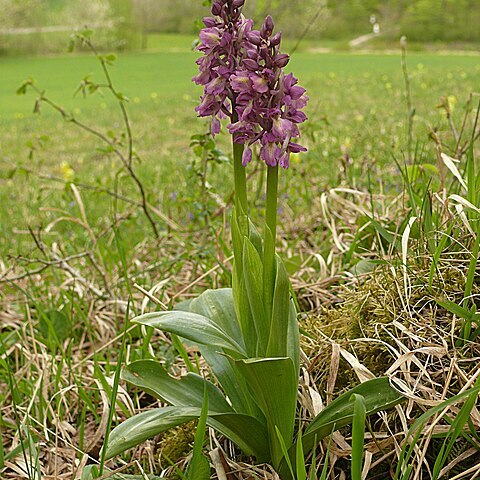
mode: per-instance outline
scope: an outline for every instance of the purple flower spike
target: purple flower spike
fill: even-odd
[[[242,162],[245,167],[252,159],[251,145],[260,142],[260,157],[269,166],[279,165],[283,168],[289,168],[289,154],[303,152],[307,149],[292,141],[300,136],[298,126],[308,118],[302,111],[308,101],[305,89],[297,84],[297,79],[291,74],[285,75],[283,68],[289,63],[289,55],[280,53],[281,33],[273,35],[274,23],[271,17],[267,16],[260,30],[253,30],[253,21],[244,17],[242,11],[245,0],[214,0],[212,6],[213,17],[206,17],[204,21],[205,27],[200,34],[200,42],[197,49],[205,55],[197,61],[200,72],[193,80],[196,84],[205,85],[201,103],[196,109],[200,117],[212,116],[212,136],[220,132],[220,119],[230,117],[228,129],[235,142],[245,144]]]

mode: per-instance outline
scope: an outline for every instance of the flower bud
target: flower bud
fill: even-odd
[[[265,20],[260,31],[260,33],[261,37],[265,39],[271,36],[273,32],[274,28],[274,23],[272,17],[268,15]]]
[[[214,2],[212,5],[211,10],[212,14],[219,17],[222,12],[224,2],[223,2],[220,0],[214,0]]]
[[[232,6],[235,8],[240,8],[244,6],[245,0],[232,0]]]
[[[253,59],[247,58],[242,61],[243,65],[244,66],[249,70],[254,71],[258,69],[259,67],[258,63]]]
[[[282,68],[283,68],[288,64],[290,59],[288,54],[279,54],[274,57],[274,63],[277,67]]]
[[[203,20],[204,25],[208,28],[215,27],[217,23],[215,19],[211,17],[204,17]]]
[[[282,36],[281,32],[279,32],[273,36],[270,40],[270,45],[273,46],[277,46],[280,44],[281,40],[281,36]]]
[[[257,46],[259,46],[262,42],[262,38],[259,31],[252,31],[247,34],[247,39],[253,44]]]

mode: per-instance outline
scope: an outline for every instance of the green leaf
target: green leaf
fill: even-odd
[[[256,457],[257,462],[262,463],[267,462],[271,459],[270,452],[268,432],[266,425],[252,416],[238,413],[228,413],[222,414],[209,412],[208,425],[218,431],[240,447],[245,454],[252,455]]]
[[[63,312],[58,310],[50,310],[41,315],[39,322],[39,330],[42,336],[46,341],[48,345],[53,347],[59,343],[63,343],[70,335],[72,328],[72,322],[70,317]]]
[[[119,454],[171,428],[199,418],[201,414],[201,409],[193,407],[163,407],[138,414],[126,420],[112,431],[106,453],[107,459]],[[247,455],[255,455],[258,461],[263,462],[268,460],[269,456],[268,436],[264,425],[251,416],[235,413],[222,413],[210,412],[207,421],[208,425],[215,429],[238,445]]]
[[[165,407],[158,409],[152,410],[138,414],[128,419],[122,423],[111,432],[110,437],[105,456],[106,459],[111,458],[171,428],[199,418],[201,411],[199,408],[187,407]]]
[[[209,402],[207,390],[208,389],[204,388],[203,403],[201,413],[195,434],[192,458],[187,470],[187,477],[191,480],[210,480],[210,466],[208,461],[202,452],[206,429],[209,406]]]
[[[352,429],[352,449],[351,474],[352,480],[362,480],[362,468],[364,448],[365,427],[366,415],[366,408],[363,396],[357,394],[353,394],[351,400],[354,404],[353,422]]]
[[[240,230],[239,219],[237,215],[236,207],[233,208],[231,219],[231,229],[233,249],[235,264],[235,268],[239,275],[239,277],[243,277],[243,266],[242,262],[243,244],[243,240],[244,236]]]
[[[475,405],[478,395],[474,393],[469,396],[458,414],[456,414],[451,426],[444,440],[444,442],[437,456],[432,473],[432,480],[437,480],[444,465],[448,463],[452,449],[462,435],[463,430],[470,417],[472,409]],[[477,377],[476,386],[480,383]]]
[[[276,277],[274,287],[273,305],[269,339],[267,351],[267,356],[272,357],[284,357],[288,355],[288,333],[290,313],[290,282],[285,268],[281,260],[277,257]]]
[[[157,475],[147,474],[138,475],[121,473],[117,474],[106,468],[105,471],[108,476],[102,478],[108,478],[108,480],[166,480],[165,478]],[[98,466],[94,465],[88,465],[82,470],[82,474],[80,480],[94,480],[99,478]]]
[[[278,466],[283,456],[281,446],[276,431],[276,426],[289,449],[292,443],[294,427],[298,384],[298,378],[295,372],[294,364],[290,358],[262,358],[254,359],[239,360],[235,362],[250,388],[253,397],[266,418],[269,433],[271,453],[274,467]]]
[[[238,270],[235,266],[233,270],[232,280],[234,303],[246,350],[248,357],[254,357],[256,354],[256,349],[257,337],[252,313],[250,307],[244,276],[238,275]]]
[[[380,411],[388,409],[405,400],[405,398],[390,386],[388,377],[379,377],[365,382],[355,387],[338,397],[323,410],[319,414],[310,424],[304,432],[304,448],[307,452],[311,450],[315,438],[320,440],[328,435],[344,426],[352,423],[354,412],[354,406],[350,399],[353,394],[363,395],[365,403],[366,415],[371,415]]]
[[[205,345],[199,345],[200,352],[213,371],[236,412],[251,415],[264,421],[263,416],[256,406],[252,398],[244,380],[230,360],[218,352],[218,348]],[[194,309],[193,313],[199,313],[204,312],[207,307],[211,315],[214,310],[217,315],[225,315],[225,319],[211,319],[215,323],[220,324],[230,322],[235,309],[232,289],[209,290],[196,299],[183,302],[175,307],[181,309],[185,311],[190,311]],[[221,307],[217,305],[213,310],[209,305],[212,301],[214,304],[221,303]],[[217,296],[218,291],[218,299],[206,298],[204,303],[201,299],[205,297]],[[252,338],[255,338],[254,333],[253,321],[251,318]],[[241,338],[240,334],[231,333],[233,338]],[[246,291],[243,298],[247,301],[247,308],[249,309]],[[247,355],[251,351],[247,349]],[[234,283],[235,281],[235,270],[234,272]],[[228,328],[234,328],[232,325]]]
[[[202,407],[204,391],[206,389],[208,400],[211,410],[221,413],[233,412],[232,408],[227,402],[221,391],[215,386],[197,374],[189,373],[179,379],[172,377],[159,362],[152,360],[141,360],[129,364],[122,372],[122,378],[133,385],[145,391],[151,395],[164,401],[174,406],[181,406]]]
[[[263,255],[263,252],[262,239],[255,225],[251,222],[249,218],[247,216],[249,225],[248,232],[248,237],[251,242],[257,251],[260,257],[264,256]]]
[[[222,349],[227,353],[237,358],[245,356],[244,348],[215,324],[211,319],[195,313],[182,311],[172,311],[168,312],[156,312],[143,315],[134,319],[133,322],[162,330],[179,336],[201,345],[207,345]]]
[[[223,289],[207,290],[190,302],[189,307],[190,311],[208,318],[231,338],[238,339],[238,343],[243,346],[241,339],[241,332],[236,313],[233,298],[232,289],[228,288],[221,288]]]
[[[200,346],[200,352],[207,363],[212,369],[217,379],[236,412],[253,416],[263,423],[265,420],[263,415],[256,405],[245,380],[238,370],[238,367],[225,356],[220,354],[215,348],[206,346]]]
[[[109,54],[104,56],[104,59],[107,64],[111,65],[116,61],[117,57],[115,53],[111,53]]]
[[[287,338],[287,356],[292,359],[294,365],[297,378],[299,377],[300,373],[300,335],[299,328],[297,320],[297,311],[294,302],[292,298],[289,305],[289,318]]]
[[[257,356],[265,356],[267,348],[270,327],[270,323],[266,316],[263,293],[263,267],[261,258],[256,249],[249,239],[245,236],[243,251],[243,272],[245,280],[245,285],[257,335]]]
[[[288,467],[291,478],[297,480],[294,472],[292,464],[288,455],[288,450],[286,446],[285,442],[280,431],[279,431],[278,427],[275,426],[275,432],[277,436],[278,440],[283,456]]]
[[[307,474],[305,462],[305,458],[303,449],[302,434],[300,430],[296,443],[296,480],[307,480]],[[288,451],[285,456],[288,458]]]

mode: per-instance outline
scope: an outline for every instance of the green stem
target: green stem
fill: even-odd
[[[235,192],[237,203],[240,207],[242,212],[241,213],[247,214],[248,212],[247,196],[246,175],[246,170],[242,163],[242,157],[245,145],[233,142],[233,147],[234,169],[234,178]]]
[[[277,217],[277,209],[278,187],[278,166],[272,167],[268,165],[267,176],[266,205],[266,223],[270,230],[273,238],[274,246],[275,244],[276,235]]]
[[[275,249],[276,226],[277,220],[277,205],[278,183],[278,166],[274,167],[269,166],[267,170],[266,208],[266,228],[264,234],[264,247],[263,270],[264,297],[265,309],[268,321],[271,322],[275,287],[276,272]]]

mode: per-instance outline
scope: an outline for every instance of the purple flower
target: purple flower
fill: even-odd
[[[249,92],[252,87],[252,81],[249,76],[247,72],[239,72],[239,75],[231,75],[230,80],[230,84],[233,91],[237,93],[245,92]]]
[[[242,16],[244,0],[214,0],[212,6],[213,17],[204,18],[205,27],[200,34],[200,42],[197,49],[205,55],[196,61],[201,72],[193,79],[197,84],[204,85],[204,93],[201,103],[196,109],[200,116],[212,116],[212,136],[220,131],[220,118],[230,117],[229,131],[234,137],[235,142],[245,144],[242,162],[244,166],[252,160],[252,143],[260,143],[260,157],[269,166],[279,165],[283,168],[289,168],[289,154],[307,151],[304,147],[291,141],[300,136],[298,125],[308,119],[302,110],[309,100],[305,89],[297,84],[297,80],[291,73],[286,76],[282,69],[289,63],[289,55],[280,53],[281,33],[273,35],[274,23],[271,17],[267,16],[259,31],[253,29],[253,21]]]
[[[250,147],[248,145],[244,150],[242,157],[242,164],[245,168],[247,164],[251,162],[252,158],[252,151]]]

